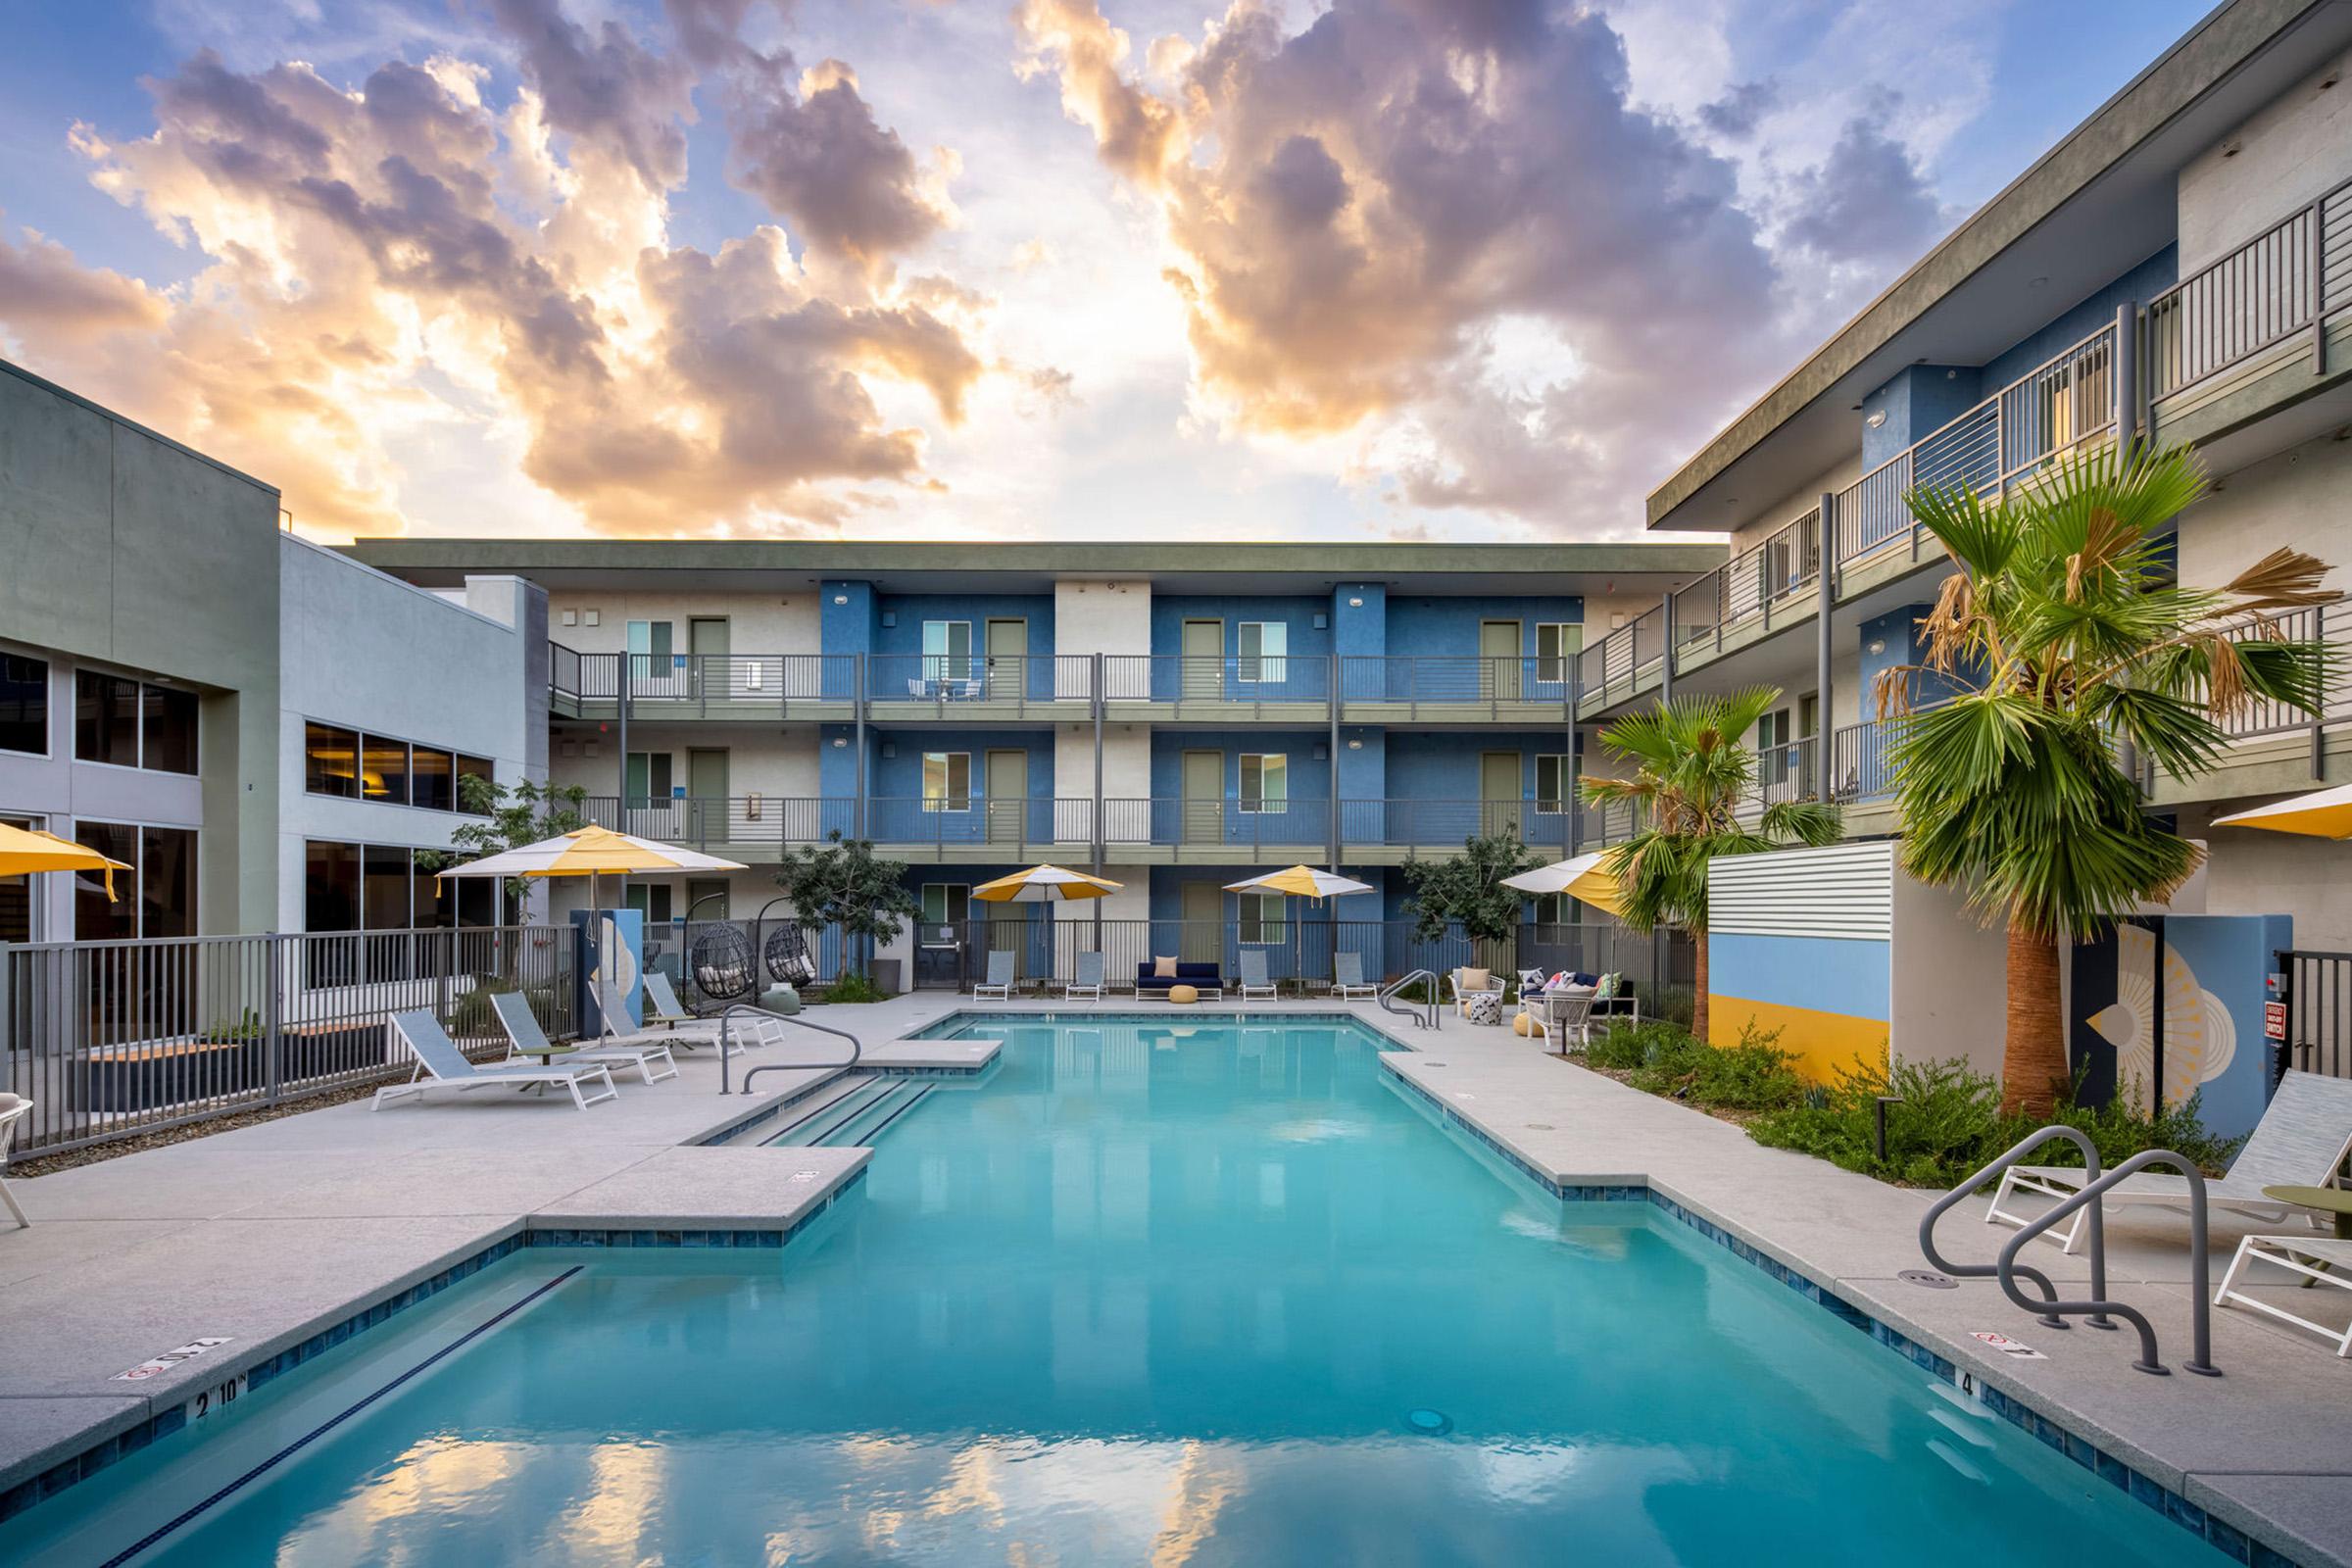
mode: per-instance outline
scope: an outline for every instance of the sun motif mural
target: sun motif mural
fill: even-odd
[[[2178,1104],[2226,1071],[2236,1052],[2236,1026],[2223,999],[2205,989],[2180,948],[2167,946],[2163,964],[2165,1047],[2163,1096],[2166,1104]],[[2117,999],[2084,1018],[2090,1029],[2116,1048],[2118,1088],[2134,1109],[2146,1111],[2146,1085],[2154,1078],[2155,942],[2152,932],[2141,926],[2124,926],[2118,932]]]

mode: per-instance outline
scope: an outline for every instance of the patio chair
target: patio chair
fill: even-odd
[[[974,986],[974,1000],[992,996],[1009,1001],[1014,977],[1014,955],[1008,950],[998,950],[987,954],[986,979]]]
[[[1075,978],[1062,983],[1062,994],[1065,1000],[1074,999],[1081,995],[1089,995],[1095,1000],[1102,1001],[1103,994],[1104,970],[1103,956],[1099,952],[1084,952],[1076,955]]]
[[[0,1093],[0,1172],[4,1172],[7,1148],[14,1135],[15,1124],[30,1112],[35,1102],[30,1099],[10,1093]],[[18,1228],[29,1228],[31,1223],[6,1183],[4,1174],[0,1174],[0,1200],[17,1221]]]
[[[608,1063],[576,1062],[559,1066],[532,1067],[507,1066],[478,1067],[466,1059],[434,1016],[425,1009],[395,1013],[390,1021],[396,1035],[414,1054],[419,1078],[377,1090],[371,1108],[378,1110],[396,1098],[418,1097],[435,1088],[466,1090],[490,1087],[564,1086],[580,1109],[617,1097]],[[599,1089],[597,1094],[583,1094],[583,1085]]]
[[[1506,988],[1488,970],[1473,970],[1466,966],[1458,966],[1446,972],[1445,981],[1459,1014],[1475,1022],[1496,1023],[1500,1021],[1500,1004]],[[1484,983],[1470,983],[1464,978],[1485,975]]]
[[[1378,987],[1364,980],[1361,954],[1354,952],[1341,952],[1335,956],[1333,993],[1344,1001],[1359,994],[1366,997],[1377,997]]]
[[[1558,1054],[1565,1055],[1572,1040],[1580,1051],[1589,1048],[1595,996],[1592,991],[1577,989],[1521,996],[1521,1011],[1532,1019],[1531,1030],[1552,1044]]]
[[[2329,1186],[2352,1147],[2352,1081],[2291,1069],[2286,1072],[2255,1129],[2224,1177],[2204,1184],[2209,1207],[2252,1214],[2270,1223],[2303,1212],[2315,1227],[2323,1223],[2317,1214],[2264,1195],[2264,1186]],[[2031,1218],[2004,1206],[2020,1191],[2060,1200],[2074,1195],[2084,1183],[2081,1168],[2012,1165],[2005,1174],[1986,1214],[1986,1222],[2024,1226]],[[2185,1177],[2142,1172],[2104,1193],[2105,1205],[2143,1204],[2186,1210],[2190,1191]],[[2079,1210],[2061,1240],[2065,1251],[2076,1250],[2087,1209]]]
[[[517,991],[492,995],[492,1006],[512,1045],[509,1064],[526,1064],[532,1054],[551,1062],[557,1052],[530,1007],[527,998]],[[565,1062],[603,1062],[610,1066],[634,1066],[648,1085],[679,1074],[667,1043],[645,1042],[632,1046],[581,1049],[560,1053]],[[656,1061],[664,1069],[658,1074],[653,1070]]]
[[[1278,996],[1277,988],[1269,978],[1267,956],[1263,949],[1246,948],[1240,952],[1239,995],[1244,1002],[1261,997],[1271,1000]]]
[[[647,1023],[659,1023],[673,1031],[691,1030],[700,1036],[716,1037],[721,1022],[717,1017],[697,1015],[682,1006],[666,972],[660,970],[647,970],[643,979],[643,1012]]]
[[[710,1043],[716,1038],[715,1021],[681,1034],[674,1023],[659,1018],[654,979],[661,971],[647,970],[641,996],[641,1010],[648,1022],[663,1022],[662,1029],[641,1028],[629,1032],[625,1027],[628,1011],[625,997],[608,981],[598,981],[599,1043],[619,1049],[651,1042],[665,1042],[684,1050]],[[689,1020],[689,1024],[699,1024],[701,1020]]]

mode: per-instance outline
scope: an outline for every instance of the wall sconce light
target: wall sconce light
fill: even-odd
[[[1359,739],[1351,739],[1347,742],[1347,748],[1351,751],[1360,751],[1363,747],[1363,742]]]
[[[1364,601],[1360,596],[1351,596],[1348,601],[1349,608],[1362,608]]]
[[[1871,413],[1864,421],[1867,428],[1875,430],[1883,427],[1886,422],[1886,411],[1882,409]]]
[[[848,595],[836,593],[832,599],[832,603],[836,606],[846,606],[849,602]]]
[[[836,736],[832,740],[831,744],[834,749],[846,749],[849,743],[845,737]]]
[[[1885,653],[1886,645],[1884,638],[1873,638],[1866,644],[1865,651],[1870,655],[1875,657]]]

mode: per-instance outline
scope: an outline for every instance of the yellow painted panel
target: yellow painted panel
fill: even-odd
[[[1751,1021],[1759,1032],[1780,1031],[1778,1048],[1797,1054],[1796,1070],[1811,1082],[1829,1082],[1837,1069],[1852,1067],[1858,1060],[1884,1067],[1887,1056],[1889,1030],[1886,1021],[1709,993],[1709,1043],[1719,1047],[1738,1045],[1743,1030]]]

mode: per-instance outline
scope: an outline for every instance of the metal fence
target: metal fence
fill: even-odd
[[[2352,953],[2280,950],[2276,956],[2283,979],[2288,1017],[2283,1065],[2337,1078],[2352,1078]]]
[[[0,947],[0,1086],[35,1101],[34,1110],[18,1128],[14,1148],[19,1154],[61,1151],[405,1075],[413,1064],[387,1025],[393,1012],[429,1007],[465,1047],[505,1053],[487,999],[495,991],[521,990],[553,1035],[573,1029],[573,933],[568,927],[511,926],[52,943]]]

